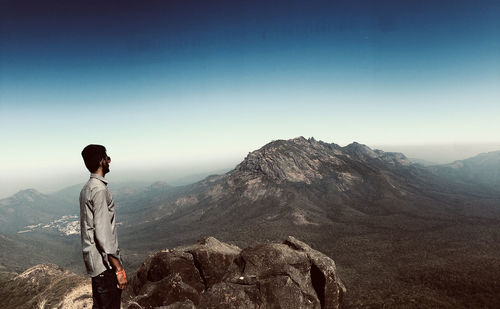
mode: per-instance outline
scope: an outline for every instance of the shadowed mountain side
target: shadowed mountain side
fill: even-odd
[[[80,240],[80,236],[75,234],[71,235],[61,235],[60,233],[48,232],[38,232],[34,233],[10,234],[0,234],[0,270],[6,270],[20,272],[34,265],[50,261],[50,262],[70,270],[81,273],[85,271],[83,264]]]

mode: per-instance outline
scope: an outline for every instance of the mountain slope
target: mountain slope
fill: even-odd
[[[4,272],[0,272],[0,292],[1,306],[6,309],[27,308],[62,308],[69,309],[90,308],[92,305],[92,295],[90,278],[74,274],[54,264],[46,263],[31,267],[20,274]]]
[[[63,215],[71,214],[75,212],[71,205],[65,200],[38,192],[34,189],[28,189],[20,191],[11,197],[0,200],[0,233],[15,233],[29,225],[35,225],[53,220]]]
[[[483,209],[466,207],[456,200],[473,199],[462,186],[452,185],[419,165],[414,165],[401,153],[388,153],[356,143],[343,147],[301,137],[295,139],[274,141],[251,153],[231,171],[223,175],[211,176],[195,184],[165,195],[159,207],[151,212],[151,218],[145,225],[153,225],[160,231],[176,223],[196,229],[217,228],[238,228],[271,222],[303,226],[319,225],[333,222],[367,220],[374,216],[387,216],[430,217],[435,218],[465,215],[484,216]],[[128,222],[132,227],[136,223]]]
[[[455,182],[471,184],[488,189],[491,191],[498,193],[500,192],[500,151],[483,153],[468,159],[456,161],[449,164],[432,166],[431,169],[437,174],[450,180]]]

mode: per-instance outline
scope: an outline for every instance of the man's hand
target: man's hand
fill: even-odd
[[[118,284],[117,286],[118,288],[123,290],[126,289],[126,288],[128,284],[128,280],[126,276],[125,270],[122,267],[122,270],[117,272],[116,273]]]
[[[121,264],[119,260],[113,256],[109,254],[108,255],[108,259],[111,264],[115,270],[117,278],[118,283],[117,286],[118,288],[123,290],[127,287],[128,283],[128,282],[125,271]]]

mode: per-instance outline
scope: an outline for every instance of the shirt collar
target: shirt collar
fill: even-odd
[[[108,181],[103,177],[98,174],[94,173],[91,173],[90,177],[92,178],[96,178],[102,181],[103,182],[107,185],[108,183]]]

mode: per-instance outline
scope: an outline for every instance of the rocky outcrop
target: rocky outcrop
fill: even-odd
[[[83,276],[77,275],[54,264],[48,263],[44,263],[31,267],[20,274],[12,273],[0,273],[0,299],[2,299],[1,308],[6,309],[29,308],[58,308],[69,309],[92,308],[92,291],[90,278]]]
[[[192,246],[160,251],[150,256],[131,278],[129,288],[125,291],[124,298],[125,308],[131,309],[148,308],[290,308],[337,308],[341,306],[346,289],[337,275],[334,261],[325,255],[311,248],[306,244],[290,236],[281,243],[262,243],[243,249],[219,241],[211,236]]]
[[[313,139],[306,140],[303,136],[290,140],[280,140],[274,141],[251,153],[235,168],[231,175],[241,177],[248,174],[259,177],[265,177],[276,183],[290,182],[293,183],[303,182],[309,184],[323,178],[322,171],[322,165],[326,162],[338,166],[343,162],[335,156],[342,154],[341,147],[335,144],[324,144]]]

